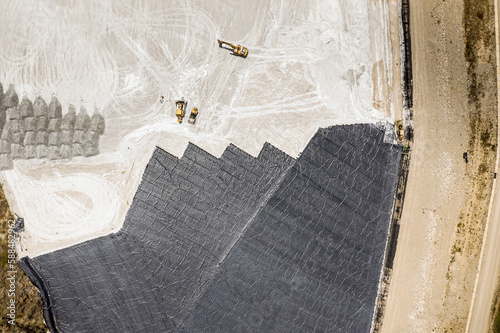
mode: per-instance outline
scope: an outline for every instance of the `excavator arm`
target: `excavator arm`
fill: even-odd
[[[233,48],[233,49],[237,50],[237,46],[234,45],[230,43],[222,41],[218,39],[217,40],[218,42],[220,47],[223,45],[221,44],[225,44]]]
[[[219,47],[222,47],[223,44],[225,44],[233,48],[233,53],[240,56],[245,57],[248,55],[248,48],[245,47],[241,45],[234,45],[230,43],[222,41],[218,39],[217,40],[219,44]]]

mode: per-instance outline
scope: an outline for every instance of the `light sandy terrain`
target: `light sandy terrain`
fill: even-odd
[[[20,98],[25,94],[32,99],[39,93],[48,101],[53,93],[59,98],[65,114],[68,104],[98,109],[106,120],[106,130],[100,141],[100,155],[92,158],[75,158],[70,161],[15,161],[14,169],[2,173],[2,183],[12,210],[26,219],[26,232],[22,240],[23,255],[34,256],[115,231],[120,228],[152,151],[157,145],[177,156],[182,154],[189,141],[219,157],[230,142],[256,156],[266,140],[292,156],[297,156],[318,128],[336,124],[393,120],[391,54],[388,32],[388,7],[385,1],[354,0],[264,1],[102,1],[96,2],[74,1],[71,6],[57,0],[35,1],[6,0],[0,3],[0,30],[9,32],[0,34],[0,80],[4,85],[15,84]],[[177,124],[174,113],[174,101],[182,96],[188,100],[188,110],[195,106],[201,111],[196,125]],[[217,46],[217,37],[249,47],[249,56],[244,60]],[[167,103],[158,102],[163,94]]]
[[[466,332],[487,332],[490,326],[491,312],[497,286],[500,281],[500,251],[498,251],[498,241],[500,238],[500,188],[495,178],[493,186],[493,193],[489,209],[488,223],[485,232],[478,271],[467,324]],[[499,14],[500,1],[495,0],[495,14],[496,60],[498,65],[500,58]],[[498,84],[500,76],[500,67],[497,65],[497,91],[500,92],[500,87]],[[498,173],[499,157],[499,150],[497,145],[497,158],[495,172]],[[498,93],[498,103],[500,106],[500,93]],[[496,142],[500,142],[500,138]]]
[[[401,51],[400,43],[399,4],[399,0],[388,0],[387,4],[389,12],[389,32],[390,44],[392,59],[392,97],[391,95],[394,112],[394,120],[403,120],[402,82],[401,71]]]

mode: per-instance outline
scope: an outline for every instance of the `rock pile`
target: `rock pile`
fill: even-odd
[[[105,122],[103,117],[96,109],[91,118],[87,113],[86,109],[82,107],[77,116],[74,106],[70,105],[67,113],[63,116],[62,107],[56,97],[52,97],[51,101],[48,105],[42,97],[37,96],[33,104],[25,95],[19,105],[19,98],[12,83],[4,94],[2,85],[0,84],[0,170],[13,169],[13,159],[30,159],[34,158],[54,160],[63,159],[70,159],[76,156],[94,156],[99,154],[99,140],[105,129]]]

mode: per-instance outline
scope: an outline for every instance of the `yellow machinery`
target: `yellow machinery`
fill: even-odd
[[[218,39],[217,40],[219,44],[219,47],[222,47],[223,44],[225,44],[233,48],[233,54],[245,57],[248,55],[248,48],[245,47],[241,45],[234,45],[230,43],[222,41]]]
[[[198,110],[195,106],[191,112],[190,116],[188,120],[189,123],[194,125],[196,121],[196,118],[198,114]]]
[[[404,132],[403,124],[402,120],[397,120],[395,123],[397,138],[398,138],[398,142],[403,142],[404,138],[405,130]]]
[[[177,119],[179,124],[182,123],[182,120],[185,114],[185,110],[186,108],[187,102],[183,100],[180,100],[176,101],[176,106],[177,108],[176,113]]]

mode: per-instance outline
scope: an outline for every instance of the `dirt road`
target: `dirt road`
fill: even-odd
[[[487,332],[489,327],[493,299],[496,287],[499,279],[500,259],[500,253],[498,250],[498,239],[500,239],[500,187],[496,186],[487,234],[484,240],[485,243],[482,261],[478,279],[476,292],[473,301],[467,332]]]
[[[414,117],[415,135],[406,195],[391,282],[381,332],[457,332],[465,329],[474,284],[491,189],[491,180],[496,149],[496,94],[494,68],[496,61],[491,59],[491,27],[493,11],[488,2],[468,0],[463,1],[441,2],[427,0],[420,2],[410,2],[413,71],[414,75]],[[461,157],[467,151],[470,157],[467,165]]]
[[[464,80],[466,75],[465,60],[460,58],[453,62],[447,60],[464,52],[457,35],[449,27],[440,24],[431,15],[431,11],[435,5],[435,1],[424,1],[417,5],[410,1],[411,13],[414,84],[414,116],[415,134],[406,195],[394,265],[394,269],[381,332],[431,332],[438,320],[437,316],[446,287],[446,274],[453,234],[459,215],[458,210],[452,209],[451,204],[464,205],[466,184],[462,176],[466,169],[461,155],[467,143],[464,133],[466,129],[466,108],[462,100],[451,98],[451,94],[466,95]],[[447,11],[441,9],[440,16],[448,16],[448,21],[461,22],[461,9],[448,5]],[[452,91],[450,81],[459,81],[463,84],[454,83],[455,91]]]

